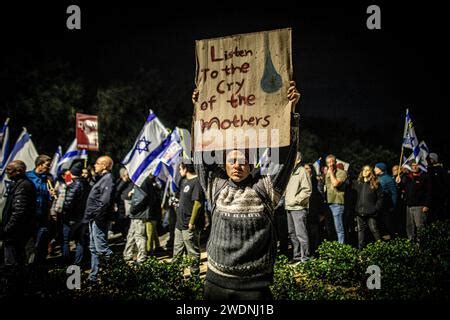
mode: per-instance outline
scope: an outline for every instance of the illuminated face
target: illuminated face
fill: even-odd
[[[369,166],[365,166],[363,169],[362,174],[364,178],[368,178],[370,175],[372,170],[371,169]]]
[[[35,171],[40,174],[44,173],[48,173],[50,170],[51,162],[49,161],[47,161],[41,164],[36,167]]]
[[[250,166],[243,153],[237,150],[233,150],[228,153],[226,159],[226,171],[228,176],[231,180],[235,182],[239,182],[245,180],[249,176],[250,172]]]
[[[411,166],[412,172],[418,172],[419,170],[418,164],[416,163],[412,163]]]
[[[83,168],[82,171],[82,177],[86,179],[89,178],[89,172],[87,168]]]
[[[333,158],[331,157],[326,159],[326,163],[329,169],[331,167],[336,167],[336,160]]]
[[[312,168],[308,165],[305,165],[304,167],[308,174],[311,176],[312,172]]]
[[[98,158],[94,166],[94,169],[96,174],[101,173],[107,168],[107,164],[104,158]]]

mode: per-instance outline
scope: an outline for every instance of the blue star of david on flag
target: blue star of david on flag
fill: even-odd
[[[153,112],[151,109],[149,115],[134,144],[122,162],[128,171],[131,180],[138,186],[151,174],[158,161],[158,156],[170,143],[170,139],[168,139],[168,132]]]
[[[145,136],[144,136],[140,139],[139,139],[136,145],[135,150],[137,150],[139,153],[140,154],[143,152],[149,152],[149,148],[148,148],[151,143],[151,141],[147,140]]]

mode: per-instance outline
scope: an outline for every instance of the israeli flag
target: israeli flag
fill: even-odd
[[[315,161],[313,165],[314,169],[315,169],[316,175],[320,175],[321,174],[320,170],[321,162],[321,158],[319,158],[319,159]]]
[[[8,163],[14,160],[20,160],[24,162],[26,166],[27,170],[32,170],[35,166],[35,161],[38,156],[37,151],[25,127],[21,134],[17,140],[5,164],[5,168]],[[6,184],[7,176],[4,170],[0,176],[0,212],[2,212],[6,198],[3,196],[6,191]]]
[[[187,145],[186,140],[191,136],[187,130],[176,127],[170,135],[170,143],[158,156],[156,160],[158,163],[152,173],[152,175],[158,178],[162,182],[169,184],[171,193],[173,193],[179,190],[178,182],[180,181],[179,170],[179,165],[183,159],[190,159],[191,152]]]
[[[59,176],[62,171],[62,170],[69,169],[74,161],[76,160],[83,159],[87,159],[88,157],[87,150],[81,150],[77,148],[77,139],[75,138],[64,155],[62,157],[59,162],[57,162],[56,176]]]
[[[403,138],[403,147],[409,149],[413,150],[414,157],[415,157],[418,162],[419,160],[419,152],[420,154],[419,142],[415,132],[414,127],[409,111],[407,108],[406,113],[405,124]]]
[[[136,185],[141,186],[142,183],[148,175],[154,173],[159,161],[158,157],[170,144],[171,140],[168,132],[153,112],[151,109],[149,115],[144,125],[133,146],[123,160],[122,163],[128,171],[130,178]]]
[[[426,172],[427,172],[428,163],[427,160],[426,160],[429,154],[429,150],[428,147],[424,141],[421,141],[418,146],[419,153],[417,155],[413,152],[404,162],[402,166],[403,167],[408,168],[406,169],[411,170],[410,166],[412,161],[415,160],[419,167],[421,171]]]
[[[58,176],[58,163],[60,160],[62,156],[62,147],[60,146],[58,146],[57,150],[54,155],[52,161],[50,170],[50,174],[53,176],[54,180],[56,180]]]
[[[6,165],[6,162],[9,155],[9,128],[8,124],[9,122],[9,118],[7,118],[5,122],[2,130],[0,134],[0,173]]]

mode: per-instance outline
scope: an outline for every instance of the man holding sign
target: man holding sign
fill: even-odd
[[[205,298],[209,300],[240,299],[262,300],[271,299],[270,285],[273,280],[273,270],[276,253],[276,241],[273,220],[274,209],[285,189],[295,160],[298,138],[298,114],[293,113],[300,96],[290,76],[290,29],[280,30],[197,42],[197,59],[200,63],[196,89],[192,96],[195,107],[195,120],[194,135],[195,143],[194,164],[201,184],[212,208],[212,227],[207,247],[208,259],[205,287]],[[272,154],[280,154],[279,164],[272,158],[268,167],[254,168],[250,152],[259,148],[271,148]],[[213,70],[207,63],[220,65]],[[224,47],[232,47],[233,51],[225,51]],[[263,129],[270,127],[270,132]],[[287,119],[282,118],[287,114]]]

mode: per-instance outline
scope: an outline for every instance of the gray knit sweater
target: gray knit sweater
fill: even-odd
[[[272,222],[273,218],[273,209],[279,201],[286,186],[295,161],[298,137],[298,114],[292,116],[291,145],[280,149],[280,165],[277,172],[273,176],[261,175],[260,170],[254,170],[247,179],[239,183],[235,183],[226,176],[224,170],[215,165],[205,165],[196,162],[202,154],[195,154],[196,170],[208,200],[213,209],[211,231],[207,245],[208,261],[208,267],[206,279],[224,288],[237,289],[255,289],[269,285],[273,278],[273,270],[276,252],[276,243],[275,230]]]

